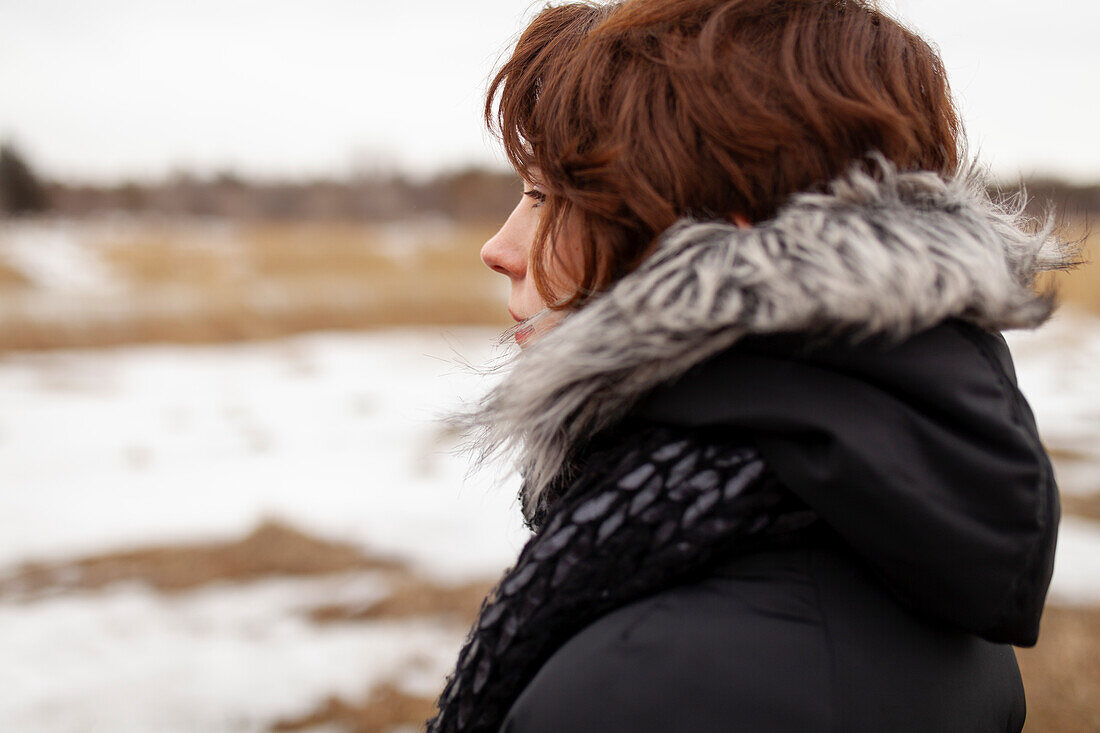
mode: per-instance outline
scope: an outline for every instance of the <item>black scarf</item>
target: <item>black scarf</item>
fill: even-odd
[[[540,509],[527,523],[536,532],[484,602],[437,704],[439,713],[426,725],[429,733],[448,731],[496,731],[516,698],[551,654],[584,627],[615,608],[705,573],[711,562],[739,551],[810,541],[825,530],[815,513],[781,485],[750,444],[722,432],[678,429],[636,422],[607,432],[590,443],[573,471],[561,476]]]

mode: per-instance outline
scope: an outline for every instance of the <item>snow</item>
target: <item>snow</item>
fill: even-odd
[[[0,260],[18,270],[35,287],[43,291],[60,293],[67,297],[78,295],[103,295],[117,292],[122,286],[95,249],[85,246],[70,226],[60,222],[44,221],[5,225],[4,237],[0,239]]]
[[[424,328],[363,333],[321,332],[264,342],[203,346],[158,345],[0,355],[0,574],[26,560],[65,559],[121,548],[240,537],[266,518],[278,518],[320,537],[356,543],[368,551],[404,558],[420,572],[447,582],[495,577],[516,555],[528,535],[520,523],[516,476],[488,472],[467,477],[467,462],[437,418],[483,391],[492,378],[466,373],[455,362],[487,363],[497,332],[482,328]],[[376,682],[391,681],[431,697],[452,665],[465,631],[429,619],[318,625],[305,619],[305,608],[341,601],[365,603],[385,592],[385,579],[367,572],[319,578],[262,580],[165,595],[134,584],[26,601],[0,600],[0,729],[25,731],[260,731],[278,717],[301,715],[331,694],[358,701]],[[1100,321],[1068,312],[1037,333],[1007,333],[1022,389],[1031,402],[1047,445],[1071,458],[1057,462],[1064,491],[1081,493],[1100,489],[1100,381],[1094,378],[1100,355]],[[1100,604],[1100,523],[1067,516],[1062,525],[1050,602],[1064,604]]]
[[[0,573],[22,561],[71,558],[118,548],[238,538],[267,518],[277,518],[320,537],[356,543],[369,552],[404,558],[419,572],[446,582],[494,577],[513,560],[527,537],[515,500],[516,480],[489,472],[467,478],[467,463],[437,419],[487,385],[455,364],[460,357],[478,365],[490,359],[494,330],[429,328],[374,333],[317,333],[267,342],[216,346],[150,346],[3,355],[0,366]],[[260,731],[280,716],[301,715],[331,694],[359,701],[376,682],[389,681],[427,697],[436,694],[457,653],[466,630],[425,621],[314,625],[302,617],[308,606],[376,598],[380,582],[353,575],[319,579],[261,581],[164,596],[139,586],[113,586],[101,591],[23,602],[0,602],[0,729],[27,731]]]
[[[1061,489],[1066,492],[1084,494],[1100,492],[1100,319],[1064,307],[1045,325],[1035,331],[1009,331],[1004,334],[1014,356],[1020,388],[1032,405],[1040,432],[1048,449],[1072,457],[1056,460],[1056,471]]]
[[[1054,578],[1049,593],[1049,600],[1055,604],[1079,606],[1086,605],[1100,605],[1100,522],[1091,521],[1072,516],[1062,516],[1059,538],[1055,556]]]
[[[485,576],[512,560],[525,539],[515,500],[516,485],[487,473],[465,480],[467,464],[437,418],[485,386],[453,364],[457,352],[477,364],[488,358],[495,333],[481,329],[427,329],[366,334],[317,333],[269,342],[223,346],[139,346],[115,349],[7,355],[0,359],[0,469],[7,485],[0,489],[0,567],[22,560],[70,557],[107,548],[240,535],[265,518],[280,518],[326,537],[368,544],[370,549],[406,558],[424,569],[446,575]]]
[[[0,605],[0,721],[4,730],[49,732],[103,730],[121,732],[262,731],[279,717],[300,715],[331,694],[358,701],[374,684],[388,681],[424,695],[436,694],[460,647],[465,630],[441,625],[429,619],[315,626],[300,611],[317,597],[347,596],[362,577],[338,577],[319,580],[269,580],[238,586],[213,587],[169,598],[135,587],[36,602],[29,607]],[[379,594],[368,582],[359,591],[361,598]]]

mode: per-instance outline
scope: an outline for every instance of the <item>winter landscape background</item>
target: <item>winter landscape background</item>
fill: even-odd
[[[503,468],[473,474],[441,416],[485,391],[494,377],[476,373],[516,348],[497,339],[507,325],[507,283],[480,263],[477,251],[515,203],[520,187],[480,128],[478,109],[485,76],[535,5],[511,0],[385,4],[325,0],[310,6],[285,2],[0,2],[0,287],[0,731],[75,732],[414,731],[428,715],[482,598],[527,539],[515,498],[517,478]],[[1098,5],[1075,0],[1048,3],[1036,23],[1034,3],[920,2],[891,3],[940,44],[976,153],[991,164],[1000,190],[1011,194],[1025,178],[1038,216],[1050,205],[1065,236],[1087,240],[1090,260],[1100,248],[1092,228],[1100,211],[1100,146],[1095,142]],[[1028,733],[1100,731],[1100,268],[1089,265],[1059,280],[1065,306],[1042,330],[1005,333],[1063,491],[1063,519],[1051,594],[1037,647],[1017,650],[1028,692]]]
[[[429,219],[395,223],[251,222],[113,212],[83,217],[11,216],[0,230],[0,394],[0,729],[25,731],[124,731],[395,730],[426,717],[483,594],[524,543],[513,477],[503,472],[473,474],[439,417],[485,390],[491,379],[471,367],[494,363],[516,347],[498,344],[505,290],[476,259],[487,224]],[[1086,268],[1065,282],[1066,306],[1042,330],[1006,333],[1063,489],[1064,515],[1051,598],[1039,646],[1019,652],[1029,692],[1029,730],[1094,730],[1100,708],[1100,477],[1100,309],[1095,308],[1096,272]]]

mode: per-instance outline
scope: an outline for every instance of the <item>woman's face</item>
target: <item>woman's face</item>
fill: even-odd
[[[483,262],[491,269],[508,277],[511,287],[507,310],[517,322],[529,318],[547,306],[537,290],[530,274],[530,254],[539,222],[540,206],[546,196],[535,186],[524,180],[520,200],[498,232],[482,246],[480,255]],[[576,277],[565,273],[554,257],[548,260],[547,273],[553,284],[567,284],[576,281]],[[529,327],[517,332],[516,338],[521,347],[526,346],[537,331]],[[548,250],[556,250],[568,259],[571,251],[577,249],[568,247],[568,243],[554,242]],[[543,332],[561,318],[556,314],[550,318],[540,321],[538,331]]]

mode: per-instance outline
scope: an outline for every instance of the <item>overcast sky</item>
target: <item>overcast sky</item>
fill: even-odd
[[[478,115],[487,75],[538,3],[516,0],[145,0],[0,0],[0,138],[14,140],[38,169],[51,176],[87,180],[157,177],[179,167],[205,172],[228,169],[261,176],[335,175],[387,165],[427,172],[475,163],[503,164]],[[1050,173],[1082,180],[1100,180],[1100,145],[1095,132],[1100,121],[1100,3],[1095,0],[896,0],[886,3],[940,47],[974,147],[999,175]]]

